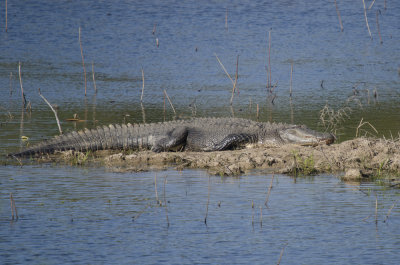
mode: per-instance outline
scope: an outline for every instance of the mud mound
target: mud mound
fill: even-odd
[[[400,141],[389,141],[381,139],[374,139],[359,138],[338,144],[313,147],[308,146],[288,145],[267,148],[263,147],[258,147],[240,150],[213,152],[180,152],[154,153],[150,151],[144,151],[128,154],[121,153],[102,156],[100,158],[106,166],[115,171],[138,171],[154,169],[161,169],[173,166],[179,168],[198,168],[207,169],[211,174],[230,175],[237,175],[253,169],[268,169],[273,172],[289,174],[301,174],[305,175],[328,172],[347,172],[346,177],[352,179],[366,177],[379,174],[388,173],[392,175],[400,175]]]

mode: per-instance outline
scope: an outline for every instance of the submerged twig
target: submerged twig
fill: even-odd
[[[277,263],[277,265],[279,265],[281,261],[285,248],[288,244],[289,243],[285,243],[285,244],[282,249],[280,255],[279,259]]]
[[[388,219],[390,215],[392,210],[396,205],[399,200],[395,201],[388,211],[388,212],[383,222],[384,222],[385,224]]]
[[[57,123],[59,129],[60,135],[63,134],[60,124],[59,119],[57,113],[57,112],[44,96],[41,94],[40,87],[38,90],[40,96],[47,104],[51,109],[53,112],[55,116]]]

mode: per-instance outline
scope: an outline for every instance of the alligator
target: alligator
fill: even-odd
[[[295,125],[279,123],[261,122],[238,118],[194,118],[187,120],[182,120],[144,124],[126,124],[102,126],[96,128],[70,132],[53,138],[24,149],[19,152],[8,154],[17,157],[35,155],[50,154],[60,151],[74,150],[82,152],[113,149],[126,150],[136,150],[149,149],[155,152],[180,151],[218,151],[241,148],[247,144],[274,145],[281,145],[287,143],[293,143],[303,145],[317,145],[321,143],[330,144],[334,142],[335,136],[329,133],[323,133],[312,130],[303,125]]]

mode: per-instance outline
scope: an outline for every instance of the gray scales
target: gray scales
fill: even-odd
[[[240,148],[247,144],[274,145],[281,145],[287,143],[294,143],[304,145],[316,145],[322,143],[330,144],[334,142],[335,136],[329,133],[323,133],[312,130],[303,125],[295,125],[278,123],[258,122],[246,119],[234,118],[193,118],[188,120],[182,120],[144,124],[126,124],[105,126],[67,133],[42,142],[15,153],[9,154],[9,156],[25,156],[45,154],[49,154],[59,151],[75,150],[83,152],[101,150],[136,150],[149,149],[155,152],[178,151],[219,151]]]

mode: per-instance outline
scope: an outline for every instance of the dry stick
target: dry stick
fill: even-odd
[[[292,97],[292,82],[293,68],[293,61],[291,62],[291,66],[290,81],[290,100]]]
[[[254,228],[254,212],[255,214],[254,206],[254,202],[252,199],[252,225]]]
[[[366,10],[365,1],[363,0],[364,14],[365,19],[368,31],[371,39],[372,39],[372,35],[369,27],[367,16]]]
[[[358,137],[358,133],[359,127],[360,129],[363,125],[368,124],[378,135],[378,132],[375,127],[368,122],[363,122],[363,117],[360,121],[359,125],[356,130],[356,137]]]
[[[206,208],[206,213],[204,221],[204,222],[207,226],[208,209],[210,196],[210,177],[209,175],[208,182],[208,198]]]
[[[286,247],[288,243],[286,243],[283,247],[280,254],[279,261],[278,259],[277,265],[279,265],[281,261],[285,248]]]
[[[237,57],[236,69],[235,80],[233,85],[231,98],[230,101],[230,105],[232,106],[234,95],[236,88],[238,77],[238,68],[239,54]]]
[[[265,202],[265,205],[268,209],[268,202],[271,190],[273,185],[274,175],[275,174],[273,174],[270,185],[268,191]]]
[[[41,98],[46,102],[53,112],[55,116],[57,123],[60,134],[61,135],[63,134],[60,124],[58,117],[57,112],[48,101],[41,93],[40,89],[39,87],[38,91]]]
[[[259,104],[257,104],[257,109],[256,114],[257,122],[259,119]]]
[[[343,26],[341,19],[340,10],[339,12],[338,6],[336,0],[334,1],[338,17],[340,25],[340,26],[342,33],[344,29]]]
[[[376,13],[376,20],[378,32],[379,37],[380,41],[380,44],[384,44],[383,43],[380,31],[379,18],[378,19],[380,11],[381,10],[377,10]]]
[[[86,71],[84,61],[83,50],[81,40],[81,27],[79,27],[79,40],[80,48],[81,52],[82,62],[84,73],[85,89],[85,97],[86,95],[87,88],[87,84]]]
[[[167,179],[167,175],[166,174],[164,181],[163,192],[164,190],[164,201],[166,213],[167,227],[169,227],[169,223],[168,212],[167,206],[166,199],[165,187]]]
[[[14,201],[12,193],[10,193],[11,208],[12,210],[12,220],[14,220],[14,215],[15,213],[15,218],[17,221],[19,217],[18,216],[17,207],[16,209],[15,201]]]
[[[154,35],[156,31],[156,23],[154,23],[152,34]]]
[[[94,64],[92,60],[92,72],[93,84],[94,86],[95,94],[97,94],[97,88],[95,80],[95,79]]]
[[[398,201],[394,202],[390,209],[389,209],[387,214],[383,222],[386,223],[386,222],[390,215],[393,208],[394,208]]]
[[[27,107],[26,106],[26,101],[23,89],[22,81],[21,72],[21,62],[19,62],[19,77],[20,83],[21,93],[23,105],[23,108]]]
[[[143,102],[144,87],[145,84],[144,81],[145,83],[144,78],[144,72],[143,68],[141,68],[142,76],[142,88],[141,97],[140,101]]]
[[[235,83],[233,79],[231,77],[222,63],[218,57],[216,53],[214,53],[215,56],[222,68],[228,77],[231,81],[234,86],[235,84]]]
[[[165,99],[166,99],[165,93],[164,92],[163,105],[163,119],[165,123],[166,115],[166,103]]]
[[[262,216],[263,218],[262,213],[262,206],[258,206],[260,207],[260,225],[262,228],[262,218],[263,220]]]
[[[176,116],[176,112],[174,107],[165,89],[164,88],[164,93],[166,97],[170,104],[170,105],[173,110],[175,116]]]

